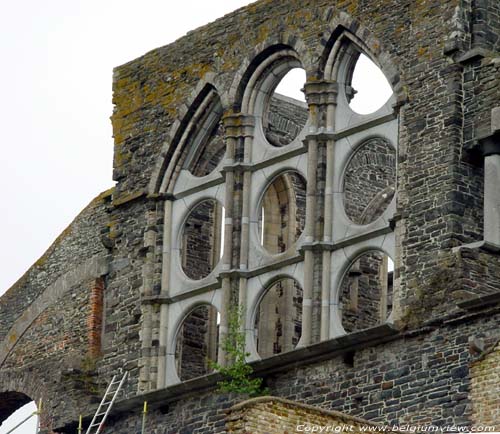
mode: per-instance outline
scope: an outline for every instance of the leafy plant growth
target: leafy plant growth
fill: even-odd
[[[224,366],[214,362],[210,362],[211,368],[217,370],[226,378],[218,383],[219,391],[226,393],[232,392],[254,396],[262,395],[267,393],[267,389],[262,387],[262,378],[252,376],[253,372],[253,368],[246,362],[246,357],[250,355],[245,350],[245,335],[242,329],[242,312],[240,307],[236,306],[229,309],[228,328],[228,333],[222,342],[222,348],[227,356],[228,364]]]

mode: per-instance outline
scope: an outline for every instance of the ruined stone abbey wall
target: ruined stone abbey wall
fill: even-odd
[[[151,404],[146,428],[159,433],[225,432],[226,411],[244,397],[215,393],[218,376],[203,364],[208,359],[227,362],[220,345],[228,331],[230,306],[240,305],[249,360],[273,395],[379,423],[443,425],[481,423],[496,423],[491,378],[497,378],[498,341],[500,274],[500,217],[493,212],[500,202],[498,190],[500,113],[499,6],[495,0],[334,0],[270,1],[260,0],[115,69],[113,82],[114,188],[91,203],[43,256],[0,300],[0,418],[4,418],[28,399],[45,400],[43,424],[56,432],[74,432],[79,413],[89,422],[106,382],[122,368],[130,373],[125,391],[106,426],[109,433],[139,432],[143,400]],[[395,93],[374,115],[362,116],[350,110],[352,68],[361,52],[377,63]],[[305,105],[273,96],[274,88],[287,71],[298,66],[306,70]]]

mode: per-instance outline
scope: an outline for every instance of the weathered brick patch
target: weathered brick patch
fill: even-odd
[[[500,430],[500,343],[497,343],[493,348],[480,359],[472,363],[470,368],[471,380],[471,398],[473,405],[472,419],[475,424],[495,426],[495,431]]]
[[[373,426],[377,425],[360,418],[349,416],[340,412],[330,411],[276,397],[268,396],[248,400],[231,407],[228,411],[226,423],[227,432],[234,434],[282,434],[301,432],[310,432],[315,428],[318,433],[321,428],[325,432],[344,432],[358,433],[363,432],[360,427]]]

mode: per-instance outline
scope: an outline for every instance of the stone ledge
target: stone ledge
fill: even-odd
[[[496,130],[496,131],[490,134],[478,137],[478,145],[484,158],[492,155],[496,155],[500,154],[500,130]]]
[[[128,203],[131,202],[135,201],[147,196],[147,195],[146,191],[139,191],[133,192],[129,194],[123,193],[121,194],[117,193],[115,198],[114,194],[113,196],[112,204],[114,207],[118,207]]]
[[[458,63],[464,65],[476,60],[479,60],[486,57],[490,56],[490,52],[484,48],[480,47],[476,47],[467,51],[457,58],[456,63]]]
[[[400,335],[400,331],[394,326],[390,324],[384,324],[375,327],[348,334],[287,352],[283,353],[261,360],[255,361],[251,363],[256,373],[266,375],[299,366],[314,363],[335,357],[343,354],[372,346],[395,339]]]
[[[457,306],[465,310],[469,310],[481,308],[489,306],[500,303],[500,292],[484,295],[483,295],[466,300],[457,302]]]
[[[492,253],[496,254],[500,253],[500,246],[489,242],[487,241],[478,241],[480,242],[476,242],[459,246],[452,249],[453,253],[456,253],[463,249],[474,249],[481,250],[487,253]]]

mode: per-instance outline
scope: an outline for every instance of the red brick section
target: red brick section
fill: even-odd
[[[381,425],[339,412],[327,410],[309,405],[272,396],[265,396],[247,400],[232,407],[226,411],[226,428],[228,434],[289,434],[299,432],[331,432],[355,434],[360,434],[367,431],[367,427],[379,428],[379,432],[389,434],[395,432],[389,429],[383,431]]]
[[[90,300],[90,312],[87,320],[89,351],[89,356],[96,357],[101,354],[101,339],[102,329],[103,307],[104,278],[98,278],[92,282]]]
[[[477,360],[472,363],[470,368],[471,382],[470,398],[473,406],[472,421],[478,426],[490,426],[497,432],[500,428],[500,342],[497,342],[493,347]]]

